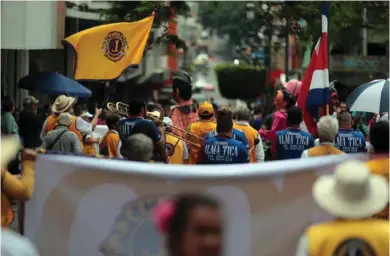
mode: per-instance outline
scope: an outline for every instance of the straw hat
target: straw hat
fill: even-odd
[[[16,156],[20,148],[20,142],[17,136],[2,136],[1,139],[1,168],[5,168],[9,163],[11,161],[16,158]]]
[[[313,197],[320,207],[337,217],[349,219],[354,219],[367,218],[380,211],[388,204],[388,183],[384,177],[377,175],[371,175],[369,170],[362,162],[356,161],[350,161],[339,165],[336,169],[334,175],[329,175],[323,176],[317,179],[313,186]]]
[[[52,107],[52,111],[56,113],[62,113],[68,110],[72,105],[75,101],[76,99],[72,97],[68,97],[64,95],[61,95],[57,97]]]

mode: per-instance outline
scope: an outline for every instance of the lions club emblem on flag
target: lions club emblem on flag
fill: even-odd
[[[104,40],[102,47],[105,57],[114,62],[117,62],[123,58],[126,54],[126,50],[128,50],[128,44],[126,39],[122,33],[118,31],[113,31],[109,33],[108,33]]]

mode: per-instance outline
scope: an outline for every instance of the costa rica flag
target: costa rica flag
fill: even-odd
[[[297,104],[303,111],[303,115],[304,123],[302,124],[302,128],[310,132],[315,131],[315,123],[313,118],[318,118],[319,108],[329,103],[329,81],[328,58],[328,14],[329,2],[323,2],[322,9],[322,34],[316,45],[312,54],[311,59],[304,76]]]

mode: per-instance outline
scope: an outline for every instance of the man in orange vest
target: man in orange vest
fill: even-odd
[[[73,106],[76,100],[76,99],[72,97],[68,97],[64,95],[61,95],[56,98],[55,102],[52,107],[52,114],[48,117],[44,123],[41,133],[41,139],[43,140],[46,134],[57,126],[57,121],[59,113],[69,112],[67,113],[73,114]],[[91,122],[87,122],[80,117],[73,116],[71,125],[68,129],[76,134],[80,141],[81,145],[83,145],[83,134],[88,134],[92,133],[98,122],[98,118],[102,112],[102,109],[96,109],[95,114]]]
[[[239,130],[243,131],[248,141],[250,148],[249,156],[250,158],[250,163],[263,162],[264,162],[264,157],[265,157],[261,138],[259,134],[255,129],[250,126],[249,122],[251,118],[251,113],[249,109],[245,107],[241,107],[237,109],[236,114],[237,121],[235,122],[233,127]]]
[[[383,176],[370,174],[369,170],[362,162],[356,161],[349,161],[338,166],[333,175],[325,175],[318,178],[315,182],[313,186],[312,192],[314,199],[319,206],[337,219],[324,223],[316,224],[309,226],[299,240],[296,256],[363,255],[389,255],[389,222],[386,220],[369,218],[375,213],[385,208],[388,202],[388,194],[389,189],[387,180]]]
[[[192,134],[186,134],[186,139],[194,143],[195,144],[202,145],[203,141],[196,137],[190,135],[193,134],[202,138],[207,134],[212,131],[216,129],[216,123],[213,121],[214,117],[215,110],[213,106],[210,102],[205,101],[205,102],[199,104],[199,116],[200,120],[189,125],[187,131]],[[190,155],[189,162],[191,164],[196,164],[196,162],[200,148],[194,145],[189,144],[188,146]]]

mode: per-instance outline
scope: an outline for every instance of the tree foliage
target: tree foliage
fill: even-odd
[[[188,5],[185,1],[172,1],[168,2],[164,1],[110,1],[110,9],[102,11],[102,16],[113,22],[131,22],[140,20],[151,15],[153,11],[156,11],[155,21],[154,19],[153,27],[158,28],[164,25],[164,33],[155,41],[158,42],[164,41],[176,44],[177,48],[184,48],[185,46],[183,41],[175,35],[168,35],[168,23],[172,13],[175,16],[179,15],[188,16],[190,9]]]
[[[286,1],[283,2],[249,2],[254,4],[255,17],[252,21],[248,21],[246,17],[246,8],[247,2],[206,2],[202,2],[200,10],[201,21],[205,27],[212,29],[220,34],[228,34],[233,42],[237,44],[243,36],[248,35],[250,30],[254,28],[260,29],[262,27],[272,30],[274,35],[284,36],[286,28],[291,31],[291,24],[305,19],[307,25],[301,28],[297,35],[302,42],[317,41],[321,32],[321,8],[322,2],[306,1],[296,1],[292,2]],[[389,26],[389,2],[361,1],[363,2],[351,1],[331,1],[329,13],[329,43],[340,46],[344,48],[349,48],[360,44],[361,30],[364,27],[379,34],[383,34],[383,38],[388,40]],[[362,16],[364,7],[367,9],[367,21],[364,22]],[[284,24],[276,28],[270,25],[279,20]]]

